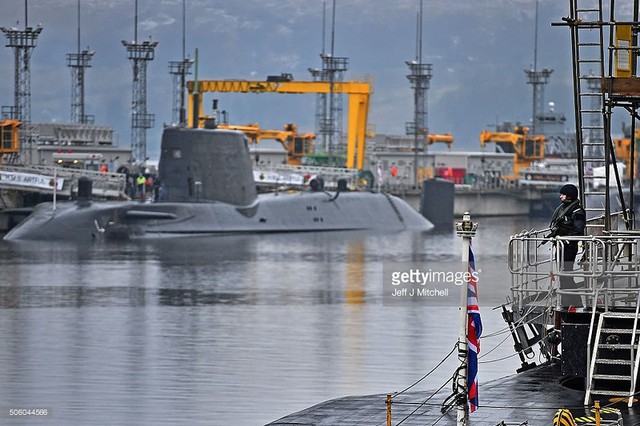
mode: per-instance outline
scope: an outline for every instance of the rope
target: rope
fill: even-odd
[[[412,416],[423,406],[430,400],[441,390],[452,380],[453,380],[453,376],[444,383],[433,393],[424,401],[416,407],[413,411],[403,418],[400,422],[395,425],[399,426]]]
[[[402,394],[408,390],[412,388],[425,379],[444,363],[453,353],[457,347],[457,343],[456,343],[450,352],[431,370],[413,384],[407,387],[401,391],[394,394],[392,398],[394,398]]]

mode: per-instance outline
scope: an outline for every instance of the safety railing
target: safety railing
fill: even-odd
[[[615,307],[629,307],[634,305],[636,292],[640,286],[640,263],[638,246],[640,242],[640,232],[635,231],[612,232],[607,235],[593,236],[571,236],[551,238],[545,237],[549,230],[540,230],[524,231],[511,237],[509,244],[508,267],[512,277],[511,293],[514,304],[520,309],[525,305],[548,302],[550,298],[552,305],[561,306],[563,296],[572,296],[581,297],[585,306],[599,306],[606,310]],[[562,261],[567,243],[577,243],[580,248],[575,264]],[[562,286],[563,281],[576,284],[568,286]]]
[[[4,184],[0,179],[0,187],[11,189],[16,189],[26,191],[34,191],[51,193],[53,190],[53,181],[55,175],[64,184],[60,192],[61,195],[72,196],[77,192],[77,186],[78,179],[82,177],[92,180],[92,192],[95,197],[111,198],[124,197],[126,185],[126,174],[88,170],[38,165],[21,166],[9,165],[2,165],[0,171],[10,174],[21,175],[32,175],[45,178],[51,181],[50,188],[35,187],[25,184],[21,185],[14,182],[12,185]]]

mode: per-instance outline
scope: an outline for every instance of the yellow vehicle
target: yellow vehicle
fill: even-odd
[[[242,125],[221,124],[216,127],[222,129],[238,130],[244,132],[251,143],[259,143],[263,139],[270,139],[279,141],[287,151],[289,165],[302,165],[302,157],[313,153],[313,148],[315,137],[315,133],[298,133],[296,124],[286,124],[283,130],[275,130],[261,129],[259,125],[255,123],[256,124]]]
[[[17,120],[0,120],[0,165],[2,162],[2,157],[6,154],[16,154],[19,150],[19,132],[20,122]]]
[[[623,132],[625,137],[620,139],[614,139],[613,141],[615,152],[616,160],[624,162],[625,166],[625,178],[629,180],[631,171],[631,130],[627,127],[623,126]],[[640,129],[635,129],[635,140],[636,144],[634,150],[634,171],[637,177],[638,169],[638,149],[640,148],[637,143],[640,139]]]
[[[544,159],[544,145],[546,140],[545,136],[537,135],[530,136],[528,127],[524,126],[514,126],[513,132],[495,132],[483,130],[480,135],[480,142],[483,149],[486,143],[495,142],[501,152],[510,153],[514,153],[514,176],[509,178],[517,179],[519,175],[519,171],[523,168],[531,167],[533,162]]]

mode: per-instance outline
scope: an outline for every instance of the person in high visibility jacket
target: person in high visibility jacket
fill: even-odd
[[[140,172],[138,176],[136,179],[136,184],[140,198],[140,199],[144,201],[145,195],[145,191],[146,177],[141,173]]]

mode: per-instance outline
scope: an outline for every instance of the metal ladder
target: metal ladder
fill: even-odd
[[[589,367],[584,403],[587,406],[593,396],[602,395],[623,397],[628,398],[628,406],[632,407],[640,361],[638,354],[638,320],[640,316],[636,308],[636,312],[605,312],[600,315],[595,340],[595,344]]]
[[[576,140],[578,163],[578,175],[583,206],[589,216],[597,216],[608,213],[609,201],[605,183],[605,189],[594,188],[595,179],[591,170],[595,167],[605,165],[608,152],[606,144],[609,137],[602,119],[605,97],[600,83],[605,75],[604,46],[603,9],[603,0],[570,0],[570,16],[563,19],[571,29],[573,73],[576,129]],[[587,223],[587,228],[604,228],[604,223]]]

